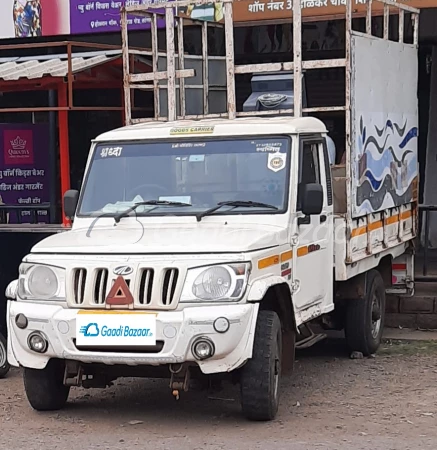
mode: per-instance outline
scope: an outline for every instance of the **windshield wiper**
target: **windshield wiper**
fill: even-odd
[[[136,203],[132,206],[124,211],[114,216],[115,223],[120,223],[121,218],[129,216],[130,213],[134,211],[140,206],[144,206],[148,205],[153,206],[168,206],[185,207],[192,206],[191,204],[187,203],[171,201],[161,200],[150,200]]]
[[[213,213],[221,208],[225,206],[229,206],[233,208],[244,207],[266,208],[274,210],[278,210],[278,207],[273,205],[259,202],[234,200],[235,201],[226,201],[220,202],[214,207],[204,211],[196,215],[197,222],[200,222],[202,218]]]

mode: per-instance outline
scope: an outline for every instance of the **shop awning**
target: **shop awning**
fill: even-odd
[[[57,77],[64,77],[68,76],[69,70],[68,54],[60,54],[56,55],[48,55],[0,58],[0,80],[9,81],[14,81],[22,79],[38,79],[46,76]],[[71,66],[73,74],[107,63],[116,59],[121,58],[121,50],[108,50],[101,51],[73,53],[71,57]]]

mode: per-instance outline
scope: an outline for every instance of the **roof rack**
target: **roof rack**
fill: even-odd
[[[180,9],[184,7],[217,4],[208,0],[177,0],[161,3],[125,6],[121,10],[122,46],[123,55],[125,120],[127,125],[154,120],[173,121],[180,119],[234,118],[243,116],[270,115],[292,115],[300,118],[303,114],[339,111],[344,111],[346,116],[347,141],[350,145],[351,97],[351,35],[358,32],[352,30],[353,5],[351,0],[346,1],[345,10],[345,19],[346,25],[345,58],[305,61],[302,57],[302,11],[301,0],[292,0],[293,34],[293,57],[291,61],[277,63],[234,65],[234,45],[233,0],[222,0],[224,21],[220,22],[195,21],[179,15]],[[235,75],[280,72],[283,71],[294,72],[294,109],[242,112],[237,112],[236,107]],[[344,66],[346,73],[346,87],[345,104],[341,106],[303,108],[302,74],[304,70],[338,68]],[[366,9],[366,34],[372,36],[372,16],[383,12],[384,21],[383,39],[389,39],[390,15],[396,13],[399,17],[399,41],[404,42],[405,13],[411,13],[414,31],[413,36],[413,45],[418,46],[419,10],[392,0],[367,0]],[[152,50],[129,49],[128,28],[128,14],[150,18],[151,24]],[[154,91],[154,118],[132,118],[132,93],[134,89]],[[184,25],[187,21],[191,25],[200,25],[202,30],[202,55],[189,55],[185,53],[184,38]],[[224,28],[225,40],[225,54],[221,56],[212,56],[208,54],[208,30],[211,26]],[[202,90],[203,108],[202,114],[187,114],[187,90]],[[135,74],[130,72],[130,60],[133,55],[140,55],[152,58],[152,72]],[[211,113],[209,94],[214,90],[226,90],[225,112]],[[210,86],[211,65],[215,62],[219,65],[226,76],[221,85]],[[160,52],[158,46],[158,18],[165,18],[166,30],[166,52]],[[187,79],[195,77],[200,84],[188,84]],[[165,62],[165,70],[160,70],[162,60]],[[177,50],[175,43],[175,28],[177,32]],[[157,9],[166,11],[161,13]]]

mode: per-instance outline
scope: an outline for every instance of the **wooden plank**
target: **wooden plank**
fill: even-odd
[[[209,66],[208,57],[208,23],[206,20],[202,25],[202,59],[203,81],[203,87],[204,85],[203,94],[203,112],[206,116],[208,114],[209,106],[209,71],[208,64]]]
[[[139,74],[131,74],[129,78],[130,78],[130,83],[136,83],[148,81],[155,81],[164,80],[168,79],[168,71],[158,71],[154,72]],[[185,69],[183,70],[175,70],[175,78],[187,78],[195,76],[195,69]]]
[[[152,48],[152,69],[154,73],[158,72],[159,48],[158,36],[157,17],[155,14],[152,18],[151,26]],[[160,91],[159,84],[158,80],[154,80],[153,87],[154,85],[154,115],[157,120],[160,115]]]
[[[337,68],[342,67],[346,67],[346,60],[345,58],[342,58],[338,59],[317,60],[309,61],[302,61],[302,68],[306,70],[316,69]]]
[[[419,44],[419,14],[413,14],[413,19],[412,17],[414,27],[414,31],[413,44],[416,46],[420,45]]]
[[[241,65],[235,66],[235,73],[238,74],[255,73],[270,72],[289,71],[293,70],[293,66],[294,66],[292,62],[285,63],[281,62],[282,63],[275,63],[253,64]]]
[[[399,42],[402,43],[404,42],[404,33],[405,15],[404,10],[401,9],[399,12]]]
[[[305,108],[304,107],[302,111],[305,113],[325,112],[337,112],[346,111],[346,107],[344,106],[329,106],[327,107],[319,107]]]
[[[388,5],[384,5],[384,29],[383,33],[384,39],[387,40],[389,39],[390,13],[389,7]]]
[[[368,35],[372,35],[372,0],[368,0],[366,6],[366,31]]]
[[[178,19],[178,47],[179,67],[179,71],[183,71],[185,68],[185,61],[184,38],[184,23],[183,19]],[[184,77],[181,77],[179,83],[179,95],[180,111],[180,115],[184,118],[186,114],[186,100],[185,81]]]
[[[131,116],[132,109],[131,98],[131,93],[129,85],[130,66],[129,63],[130,56],[129,54],[128,37],[127,14],[125,10],[121,10],[121,15],[122,54],[123,60],[123,77],[124,99],[124,103],[125,113],[124,111],[125,124],[130,126],[132,117]]]
[[[165,10],[166,12],[166,16],[167,60],[167,81],[168,87],[167,91],[168,101],[168,115],[169,121],[175,121],[177,115],[176,111],[177,107],[176,102],[176,81],[175,77],[176,73],[175,64],[174,20],[174,12],[172,8],[167,7]]]
[[[225,2],[223,6],[224,7],[225,29],[225,38],[226,58],[227,92],[228,111],[229,119],[234,119],[236,116],[236,103],[235,80],[234,53],[234,38],[233,15],[232,3]]]

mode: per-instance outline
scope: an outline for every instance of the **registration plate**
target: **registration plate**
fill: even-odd
[[[105,311],[79,311],[76,317],[76,344],[80,346],[147,346],[156,344],[156,314],[137,312]]]

